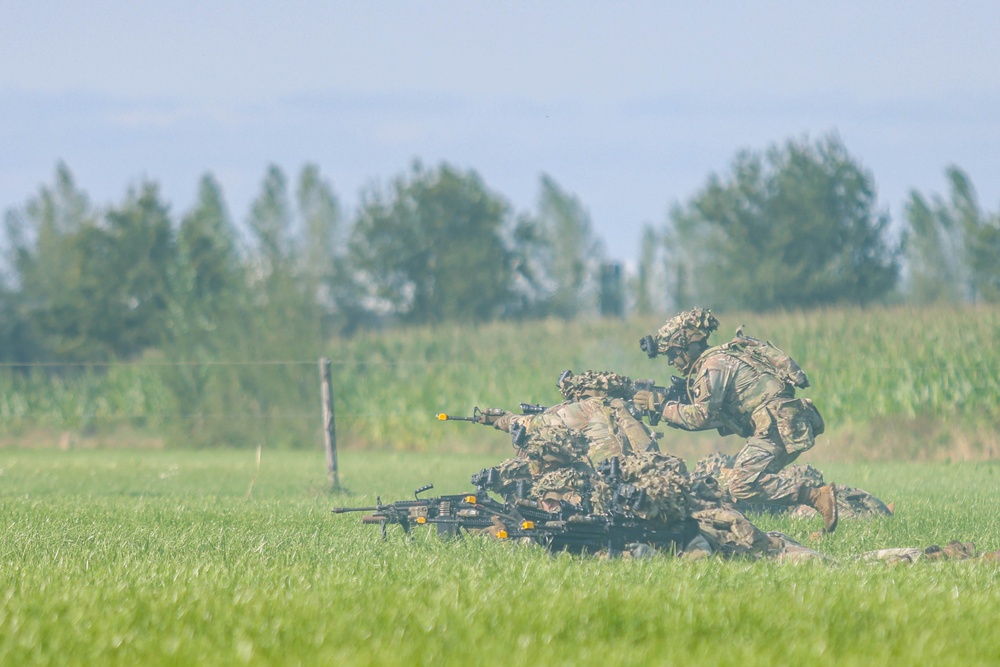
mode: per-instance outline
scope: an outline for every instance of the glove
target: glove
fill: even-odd
[[[482,410],[480,423],[487,425],[496,425],[500,419],[511,414],[511,413],[499,408],[491,408],[483,411]]]
[[[660,408],[657,402],[657,398],[654,392],[647,390],[640,390],[634,393],[632,401],[635,406],[644,412],[649,412],[658,413]]]

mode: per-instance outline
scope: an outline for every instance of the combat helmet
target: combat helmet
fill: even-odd
[[[709,309],[694,308],[678,314],[666,322],[657,332],[654,336],[647,336],[640,341],[641,348],[652,358],[660,354],[665,354],[671,349],[684,349],[691,343],[706,340],[712,332],[718,329],[719,323]]]
[[[627,376],[608,371],[586,371],[577,376],[568,370],[563,372],[558,381],[557,386],[565,398],[569,400],[576,400],[586,396],[606,396],[614,398],[629,398],[632,394],[632,380]]]

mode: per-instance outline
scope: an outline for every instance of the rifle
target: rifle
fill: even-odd
[[[504,410],[500,408],[490,408],[483,410],[476,406],[471,417],[457,416],[449,415],[441,412],[437,416],[438,420],[445,421],[464,421],[477,423],[487,425],[492,425],[497,419],[505,414]]]
[[[497,419],[506,413],[502,408],[488,408],[483,410],[476,406],[471,417],[449,415],[444,413],[437,414],[438,420],[445,421],[464,421],[477,423],[487,425],[492,425]],[[545,411],[547,407],[540,404],[533,404],[521,402],[519,406],[522,415],[536,415]]]
[[[673,401],[688,403],[687,382],[686,378],[671,376],[670,380],[671,384],[667,387],[656,385],[653,379],[642,379],[633,381],[633,394],[640,390],[646,390],[654,393],[656,409],[641,411],[637,418],[644,416],[648,418],[650,424],[654,426],[658,424],[661,418],[660,410],[665,403]]]

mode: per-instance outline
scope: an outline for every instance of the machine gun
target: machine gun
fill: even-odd
[[[335,507],[331,511],[336,514],[356,512],[368,512],[372,513],[362,517],[362,524],[380,524],[382,537],[386,538],[387,526],[399,525],[407,535],[414,525],[434,525],[441,536],[457,536],[462,530],[487,529],[494,525],[492,515],[504,507],[481,489],[477,493],[448,495],[430,498],[421,498],[419,494],[432,489],[434,485],[428,484],[415,490],[414,499],[385,503],[378,497],[374,506],[356,507]],[[485,512],[487,507],[494,512]]]
[[[669,524],[615,514],[572,514],[565,518],[546,517],[541,520],[527,520],[508,528],[508,537],[512,539],[529,540],[553,552],[565,551],[578,554],[604,551],[614,556],[626,551],[633,551],[641,545],[657,550],[675,553],[681,551],[698,533],[698,523],[690,518]]]
[[[384,540],[388,525],[399,524],[408,535],[413,525],[435,525],[440,536],[456,536],[464,532],[483,532],[488,529],[495,538],[534,543],[553,552],[565,551],[576,554],[606,551],[611,555],[618,555],[642,545],[652,549],[674,552],[679,551],[697,534],[697,523],[690,519],[667,524],[638,517],[633,514],[615,511],[608,514],[598,514],[563,501],[556,508],[544,508],[537,502],[523,498],[501,503],[491,498],[484,490],[491,481],[490,468],[473,476],[474,483],[481,484],[476,494],[420,498],[419,494],[434,487],[428,484],[415,491],[414,499],[384,504],[379,497],[374,507],[334,507],[332,513],[373,512],[361,518],[364,524],[379,524]]]

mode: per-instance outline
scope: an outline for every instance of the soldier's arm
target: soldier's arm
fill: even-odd
[[[665,403],[662,410],[662,419],[672,426],[685,430],[694,431],[711,429],[719,427],[723,404],[730,375],[730,371],[727,365],[711,364],[707,363],[699,372],[692,385],[691,402],[686,404],[675,401]]]
[[[508,412],[507,412],[493,423],[494,428],[506,432],[510,432],[511,428],[514,423],[520,423],[526,428],[529,424],[534,416],[535,415],[518,415]]]

